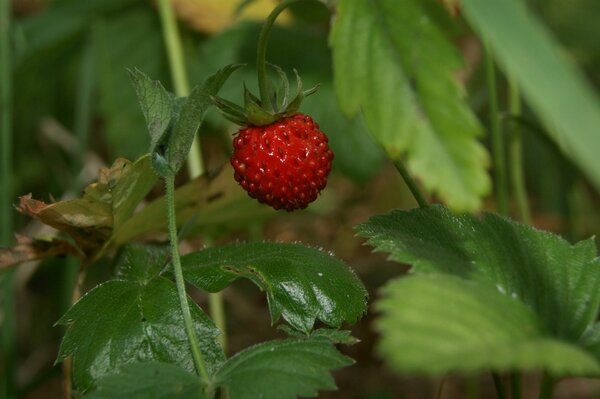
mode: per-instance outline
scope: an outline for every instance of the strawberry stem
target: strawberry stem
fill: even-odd
[[[271,28],[279,14],[286,8],[292,4],[302,0],[284,0],[274,8],[263,25],[259,36],[257,52],[257,65],[258,83],[261,102],[261,107],[268,107],[270,103],[268,88],[268,82],[266,74],[266,49]]]
[[[429,205],[423,194],[418,187],[416,183],[412,178],[405,167],[403,163],[398,159],[393,161],[394,165],[401,176],[417,202],[420,208],[427,208]]]

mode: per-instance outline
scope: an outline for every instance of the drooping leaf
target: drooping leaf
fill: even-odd
[[[358,320],[366,310],[367,291],[351,269],[331,255],[322,251],[298,244],[272,243],[259,243],[237,244],[207,249],[181,257],[185,278],[192,284],[210,292],[218,292],[239,278],[247,278],[266,292],[273,323],[282,317],[293,327],[307,334],[311,331],[316,320],[336,328],[344,321],[352,323]]]
[[[199,377],[180,367],[168,363],[148,362],[146,363],[134,363],[123,366],[117,374],[111,374],[99,379],[97,389],[90,394],[86,395],[86,399],[205,399],[204,387]]]
[[[12,247],[4,248],[0,248],[0,270],[12,266],[25,262],[42,259],[47,257],[73,255],[76,256],[81,256],[79,250],[66,240],[54,238],[50,240],[36,239],[16,234],[17,244]]]
[[[240,190],[233,177],[233,168],[227,163],[222,169],[212,174],[203,175],[178,188],[175,192],[175,204],[177,223],[180,226],[191,221],[194,225],[192,232],[199,230],[206,231],[216,226],[220,234],[226,227],[239,228],[250,223],[273,216],[272,209],[248,197],[244,191]],[[140,211],[129,218],[113,236],[110,243],[111,247],[116,247],[149,234],[167,231],[166,218],[155,216],[164,214],[166,205],[162,196],[150,203]]]
[[[215,375],[216,384],[222,386],[230,399],[294,399],[298,397],[315,397],[318,390],[332,390],[337,388],[329,371],[347,366],[353,363],[351,359],[339,353],[328,340],[319,338],[309,339],[291,339],[267,342],[248,348],[229,359]]]
[[[600,150],[600,99],[573,64],[564,57],[559,46],[542,24],[521,2],[513,0],[490,3],[472,0],[461,1],[465,17],[489,44],[500,65],[517,81],[527,102],[546,124],[549,134],[562,150],[586,175],[594,184],[596,189],[600,189],[600,159],[597,155]]]
[[[111,374],[121,366],[129,363],[155,361],[176,364],[190,372],[194,373],[194,365],[185,331],[176,288],[173,282],[157,274],[163,266],[167,249],[151,247],[145,253],[143,247],[135,246],[125,250],[119,259],[122,279],[114,280],[99,285],[79,300],[57,323],[68,326],[61,344],[57,361],[62,361],[69,355],[73,355],[74,383],[84,391],[90,388],[98,378]],[[218,331],[211,320],[190,300],[194,326],[207,367],[211,374],[224,360],[224,355],[216,339]]]
[[[105,168],[100,170],[98,181],[86,187],[81,198],[48,204],[31,198],[31,195],[21,197],[17,210],[36,218],[42,222],[68,234],[73,238],[78,246],[86,255],[91,256],[97,253],[110,238],[114,230],[119,228],[131,215],[139,203],[147,194],[156,182],[156,177],[151,169],[149,157],[145,156],[133,163],[121,158],[116,160],[110,168]]]
[[[600,263],[593,240],[588,240],[572,245],[556,235],[513,222],[494,214],[486,213],[480,218],[470,215],[455,215],[439,205],[424,209],[418,209],[406,212],[397,210],[385,215],[375,216],[357,228],[359,235],[369,238],[368,243],[376,247],[377,251],[390,252],[390,259],[414,265],[414,273],[445,273],[486,284],[509,296],[517,298],[531,308],[539,318],[544,329],[557,337],[576,342],[596,318],[600,301]]]
[[[376,327],[381,336],[378,351],[397,370],[404,373],[442,375],[450,372],[468,374],[489,370],[503,371],[544,369],[556,376],[571,375],[598,375],[600,371],[599,359],[574,343],[559,340],[543,328],[534,312],[517,299],[504,295],[492,286],[480,284],[453,276],[437,274],[405,277],[394,280],[384,287],[381,299],[376,303],[377,310],[382,313],[376,322]]]
[[[338,100],[343,111],[351,116],[362,110],[367,127],[394,160],[405,155],[409,170],[420,179],[428,190],[436,193],[452,208],[458,210],[473,210],[481,206],[481,198],[490,191],[490,181],[485,169],[488,163],[487,153],[476,138],[481,135],[482,129],[466,102],[464,88],[454,75],[462,68],[462,61],[457,50],[434,23],[423,7],[415,0],[402,1],[388,0],[367,1],[359,0],[340,0],[337,15],[330,38],[333,49],[334,79]]]

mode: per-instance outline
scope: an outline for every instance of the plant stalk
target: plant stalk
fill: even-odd
[[[548,374],[549,373],[544,372],[542,378],[540,385],[540,388],[539,399],[551,399],[552,395],[553,395],[554,385],[555,382],[553,377]]]
[[[415,182],[410,175],[406,169],[403,163],[398,159],[393,161],[396,168],[400,174],[414,197],[418,204],[420,208],[427,208],[429,205],[427,201]]]
[[[158,0],[159,12],[161,21],[163,36],[167,51],[174,91],[176,96],[181,97],[189,96],[190,88],[187,76],[181,40],[176,18],[172,7],[171,0]],[[201,144],[198,134],[196,134],[188,157],[187,165],[190,178],[194,178],[204,174],[204,163],[202,157]]]
[[[173,269],[185,328],[192,354],[195,366],[200,376],[206,381],[211,381],[200,349],[198,340],[194,329],[190,310],[188,300],[179,253],[179,243],[177,233],[174,196],[174,190],[175,181],[174,177],[165,178],[167,211],[168,230],[172,256]]]
[[[257,72],[259,91],[262,106],[265,107],[269,106],[270,102],[269,97],[269,90],[266,72],[266,52],[270,31],[276,19],[283,10],[292,4],[302,0],[284,0],[273,9],[263,25],[259,36],[257,48]]]
[[[511,389],[512,399],[521,399],[522,397],[522,377],[520,372],[513,372],[511,375]]]
[[[163,34],[168,56],[175,94],[180,97],[188,96],[190,92],[189,83],[185,66],[184,55],[177,23],[170,0],[159,0],[159,12],[163,29]],[[225,351],[227,340],[224,307],[221,293],[209,293],[208,297],[210,313],[211,317],[220,331],[219,341]],[[204,161],[202,156],[201,141],[197,133],[194,138],[187,162],[188,174],[191,180],[205,173]]]
[[[501,215],[508,216],[508,187],[506,175],[506,169],[504,140],[502,135],[498,105],[496,76],[494,62],[490,49],[486,45],[485,52],[485,61],[486,83],[488,91],[490,125],[492,137],[492,147],[496,185],[496,195],[498,211]]]
[[[499,374],[493,371],[492,376],[494,384],[497,394],[498,399],[506,399],[506,394],[502,380]]]
[[[12,56],[10,40],[11,34],[11,9],[9,0],[0,0],[0,154],[0,218],[2,225],[0,229],[0,246],[9,246],[12,242],[13,227],[12,208],[12,162],[12,111],[13,107],[12,100],[13,95],[12,78]],[[16,356],[15,309],[14,268],[0,274],[3,318],[2,325],[2,380],[0,384],[0,397],[10,399],[15,397]]]
[[[531,220],[529,204],[526,189],[522,157],[522,139],[519,123],[512,123],[510,129],[508,151],[510,170],[511,187],[517,207],[520,219],[523,223],[530,224]],[[509,78],[509,111],[510,115],[517,118],[521,116],[521,103],[519,87],[514,78]]]

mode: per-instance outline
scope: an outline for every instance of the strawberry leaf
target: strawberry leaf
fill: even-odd
[[[357,228],[359,235],[369,238],[368,243],[376,247],[377,251],[390,252],[390,259],[413,265],[413,274],[442,274],[454,276],[476,286],[472,291],[473,300],[482,296],[477,290],[489,290],[511,298],[511,305],[495,305],[496,298],[482,304],[490,313],[495,306],[505,319],[510,312],[520,312],[519,308],[528,309],[534,321],[513,326],[520,332],[504,343],[511,357],[502,367],[528,367],[520,357],[518,350],[530,350],[521,347],[526,339],[549,339],[579,350],[596,345],[593,330],[600,303],[600,261],[592,239],[572,245],[556,235],[516,223],[496,215],[487,213],[480,218],[470,215],[455,215],[439,206],[409,211],[393,211],[386,215],[375,216]],[[444,302],[426,301],[423,297],[429,294],[420,294],[396,309],[390,305],[384,318],[409,319],[401,313],[423,300],[423,306],[431,306],[431,314],[435,314],[433,309]],[[545,367],[557,373],[578,373],[568,354],[563,369],[543,357],[535,357],[537,366],[532,363],[531,367]],[[490,348],[478,347],[477,334],[479,330],[474,326],[471,350],[481,355]],[[466,314],[481,312],[468,303],[472,299],[464,299],[465,320],[474,316]],[[439,316],[423,316],[423,320],[412,320],[420,325]],[[439,334],[436,338],[452,345],[445,334]],[[394,296],[393,303],[400,305],[399,294],[389,294]],[[457,291],[468,288],[457,288],[457,283],[448,290]],[[490,363],[489,367],[500,367],[502,363]],[[443,283],[420,283],[405,284],[430,284],[438,286]],[[595,359],[600,359],[597,353],[589,352]],[[468,345],[462,337],[460,345]],[[588,372],[593,372],[587,361]],[[397,336],[384,339],[397,340]],[[451,313],[447,313],[448,318],[454,317]],[[421,309],[423,315],[429,314]],[[458,299],[455,306],[460,306]],[[393,288],[398,291],[404,288]],[[529,326],[533,322],[535,328]]]
[[[210,292],[218,292],[239,278],[247,278],[266,292],[273,322],[282,317],[294,328],[308,335],[317,319],[330,326],[337,328],[344,321],[352,323],[357,321],[366,310],[366,302],[367,292],[358,278],[346,265],[331,255],[319,250],[296,244],[272,243],[251,243],[249,244],[237,244],[203,250],[182,257],[182,265],[187,282]]]
[[[480,207],[482,197],[490,191],[490,182],[486,170],[488,155],[476,138],[482,134],[482,128],[465,101],[464,88],[455,75],[462,67],[462,61],[452,42],[447,39],[417,0],[409,0],[399,3],[394,0],[365,1],[361,0],[341,0],[330,39],[333,48],[335,88],[341,108],[350,117],[362,110],[367,127],[394,160],[406,156],[408,169],[419,178],[427,189],[436,193],[452,208],[458,210],[473,210]]]
[[[600,364],[594,355],[575,343],[558,339],[542,327],[534,312],[522,302],[501,293],[493,287],[446,275],[421,275],[396,279],[384,287],[381,298],[375,305],[381,314],[374,325],[381,335],[378,351],[394,368],[403,373],[441,375],[451,372],[469,374],[491,369],[496,371],[531,370],[544,369],[556,376],[571,375],[600,375]]]
[[[321,338],[311,338],[309,339],[290,339],[266,342],[246,349],[238,353],[227,361],[215,376],[216,384],[223,387],[227,393],[227,397],[231,399],[294,399],[298,397],[315,397],[318,390],[332,390],[337,389],[329,371],[347,366],[353,363],[351,359],[339,353],[328,340]]]
[[[95,380],[111,373],[123,365],[134,362],[158,361],[178,365],[190,372],[194,372],[194,366],[186,335],[183,328],[183,318],[180,311],[177,290],[173,282],[157,275],[164,265],[168,251],[166,247],[148,247],[134,246],[125,249],[119,258],[117,267],[120,271],[120,278],[99,285],[80,299],[57,323],[68,327],[61,344],[57,361],[62,361],[69,355],[73,356],[74,382],[81,389],[85,391],[94,385]],[[201,342],[201,347],[209,372],[213,372],[224,360],[224,355],[216,340],[218,331],[211,320],[190,300],[192,315],[196,332]]]
[[[195,375],[184,369],[168,363],[148,362],[146,363],[134,363],[123,366],[118,374],[112,374],[101,378],[98,382],[98,387],[91,394],[86,395],[86,399],[205,399],[204,387],[200,379]]]
[[[165,90],[159,82],[153,81],[138,71],[131,72],[132,79],[143,111],[145,115],[151,139],[151,145],[150,150],[153,166],[157,174],[163,177],[174,176],[186,160],[194,138],[203,120],[207,110],[214,103],[210,97],[214,97],[231,74],[242,65],[228,65],[206,79],[204,83],[196,87],[187,98],[180,100],[175,100],[172,95]]]

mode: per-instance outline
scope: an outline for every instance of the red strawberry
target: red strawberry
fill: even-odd
[[[251,126],[240,129],[233,142],[235,150],[230,160],[235,172],[234,179],[248,192],[249,196],[276,209],[285,209],[289,211],[306,208],[308,204],[316,199],[319,193],[326,185],[334,154],[329,148],[327,136],[319,130],[318,124],[314,122],[310,116],[302,114],[296,114],[264,126]]]

